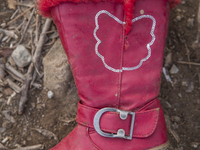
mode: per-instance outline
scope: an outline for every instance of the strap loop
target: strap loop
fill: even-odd
[[[124,136],[129,136],[136,137],[144,138],[148,137],[153,134],[156,128],[158,122],[159,114],[159,108],[154,108],[156,109],[147,110],[139,112],[134,112],[135,116],[134,123],[134,129],[133,127],[132,120],[132,116],[134,115],[127,115],[127,117],[125,120],[121,119],[119,115],[121,113],[118,111],[124,112],[128,112],[126,111],[121,111],[123,110],[115,111],[107,111],[103,112],[99,118],[98,117],[99,121],[98,123],[100,128],[102,132],[113,134],[117,134],[119,129],[122,129],[123,129],[126,135]],[[77,117],[76,121],[80,124],[84,126],[86,126],[95,129],[93,122],[95,117],[95,116],[100,109],[97,109],[90,107],[84,105],[79,102],[78,104]],[[131,127],[133,128],[133,131],[130,131]],[[112,108],[113,109],[117,110],[118,109]],[[121,130],[120,131],[121,134]]]

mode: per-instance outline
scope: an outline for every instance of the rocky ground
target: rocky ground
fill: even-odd
[[[3,145],[11,149],[28,149],[32,148],[39,149],[49,149],[55,145],[69,133],[76,125],[75,121],[77,101],[79,100],[74,82],[62,47],[54,25],[52,24],[46,32],[44,37],[43,50],[38,61],[41,67],[32,71],[39,74],[34,81],[28,91],[28,100],[26,104],[22,115],[18,115],[19,111],[19,102],[25,86],[23,85],[27,78],[25,75],[31,67],[30,62],[22,62],[21,66],[11,59],[10,55],[15,51],[15,46],[23,35],[19,33],[24,31],[32,12],[34,12],[33,17],[27,29],[27,35],[25,35],[20,45],[23,45],[25,50],[23,52],[26,57],[34,57],[35,52],[30,49],[37,49],[37,45],[40,40],[37,36],[36,32],[39,24],[40,29],[44,27],[45,19],[40,17],[39,22],[41,23],[37,24],[37,12],[32,9],[26,14],[12,23],[8,26],[4,27],[1,26],[10,21],[10,17],[18,10],[15,17],[32,6],[34,2],[30,0],[24,4],[22,0],[17,5],[10,0],[0,0],[0,29],[5,29],[10,31],[14,30],[18,38],[10,38],[0,32],[0,74],[1,78],[0,83],[0,150]],[[171,146],[170,150],[185,150],[200,149],[200,96],[199,92],[200,86],[200,56],[198,40],[198,18],[199,0],[183,0],[180,5],[170,12],[170,17],[169,32],[167,37],[161,87],[161,91],[159,96],[165,114]],[[22,74],[21,78],[9,69],[9,65]],[[21,29],[16,33],[16,28],[24,21]],[[4,68],[5,72],[1,71],[2,66]],[[32,42],[26,40],[32,38]],[[55,51],[59,58],[55,57]],[[31,55],[26,54],[27,50]]]

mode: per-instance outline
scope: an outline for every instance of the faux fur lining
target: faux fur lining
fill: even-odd
[[[172,9],[173,8],[181,2],[181,0],[168,0],[170,4],[170,8]]]
[[[38,8],[41,14],[46,17],[51,17],[51,8],[55,6],[56,6],[62,2],[72,2],[77,3],[86,2],[84,3],[93,2],[97,2],[101,1],[110,2],[115,2],[120,3],[124,5],[124,9],[126,18],[126,24],[125,31],[126,29],[126,34],[130,31],[132,24],[133,14],[134,8],[134,4],[136,0],[38,0]],[[172,8],[174,7],[182,1],[180,0],[168,0],[170,4],[170,8]]]

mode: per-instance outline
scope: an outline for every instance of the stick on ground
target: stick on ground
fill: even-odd
[[[44,33],[48,31],[50,27],[52,20],[50,19],[46,19],[45,24],[44,26],[40,37],[37,45],[36,50],[33,57],[33,62],[29,67],[26,78],[25,79],[24,83],[21,97],[18,110],[18,114],[22,115],[24,108],[24,106],[28,99],[27,96],[28,98],[28,91],[30,84],[31,79],[32,81],[32,76],[34,68],[34,64],[36,68],[39,68],[39,61],[41,54],[42,48],[44,44],[45,40],[45,35],[43,34],[42,33]]]
[[[200,66],[200,63],[190,62],[181,61],[177,61],[177,63],[183,64],[192,65]]]
[[[34,8],[31,13],[30,16],[30,17],[26,25],[21,37],[20,41],[17,43],[20,44],[22,42],[25,35],[26,31],[27,30],[31,20],[34,14],[35,10],[35,8]]]
[[[46,33],[49,29],[52,21],[51,19],[46,19],[46,21],[41,34],[37,45],[36,50],[33,57],[33,61],[35,65],[36,68],[38,68],[38,65],[37,65],[39,61],[43,45],[44,45],[45,39],[45,34],[42,33]]]
[[[28,91],[30,82],[32,79],[32,75],[34,67],[33,63],[31,63],[31,65],[29,67],[26,78],[25,79],[24,84],[22,88],[22,93],[21,98],[19,103],[18,114],[20,114],[20,116],[23,112],[25,103],[27,102],[28,96]]]
[[[7,23],[6,26],[10,24],[16,20],[21,17],[29,11],[34,7],[36,6],[34,5],[32,6],[28,9],[22,13],[12,20]]]

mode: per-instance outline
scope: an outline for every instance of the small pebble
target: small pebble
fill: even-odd
[[[171,65],[172,59],[172,53],[168,53],[165,59],[165,66],[169,66],[170,63]]]
[[[176,67],[177,66],[173,64],[170,70],[171,75],[172,74],[174,74],[178,73],[179,69]]]
[[[166,104],[168,108],[172,108],[171,104],[169,102],[165,101]]]
[[[30,64],[32,57],[31,59],[31,55],[27,49],[22,45],[18,45],[16,49],[13,51],[12,55],[11,55],[13,59],[18,66],[23,68],[24,67]]]
[[[192,142],[191,145],[193,148],[198,148],[198,147],[200,143],[196,142]]]
[[[31,136],[27,136],[27,140],[30,141],[31,141]]]
[[[182,81],[182,86],[188,86],[188,82],[186,81]]]
[[[182,98],[182,94],[180,93],[177,95],[181,98]]]
[[[6,128],[4,127],[0,127],[0,133],[2,133],[6,131]]]
[[[2,23],[1,26],[1,27],[5,27],[6,25],[6,23]]]
[[[178,147],[180,148],[176,148],[173,150],[184,150],[183,147]]]
[[[31,105],[34,109],[36,106],[36,104],[35,103],[31,103]]]
[[[52,91],[48,91],[47,95],[49,99],[53,98],[54,94]]]
[[[5,100],[2,98],[0,98],[0,103],[4,102]]]
[[[192,81],[189,83],[188,90],[187,88],[186,92],[189,93],[193,92],[194,88],[194,83]]]
[[[173,129],[178,129],[178,127],[179,127],[177,123],[173,123],[172,125]]]
[[[171,120],[175,122],[180,122],[181,120],[182,119],[178,116],[173,116],[172,115]]]
[[[7,88],[3,90],[3,92],[6,96],[10,96],[13,92],[14,91],[10,88]]]
[[[177,21],[181,21],[182,18],[179,14],[176,18]]]
[[[184,5],[186,2],[182,0],[181,3],[182,4]]]
[[[187,21],[187,27],[191,28],[194,27],[194,18],[189,18]]]
[[[178,8],[177,7],[176,12],[181,13],[182,11],[182,10]]]
[[[23,140],[22,143],[23,146],[27,145],[26,144],[26,140]]]

